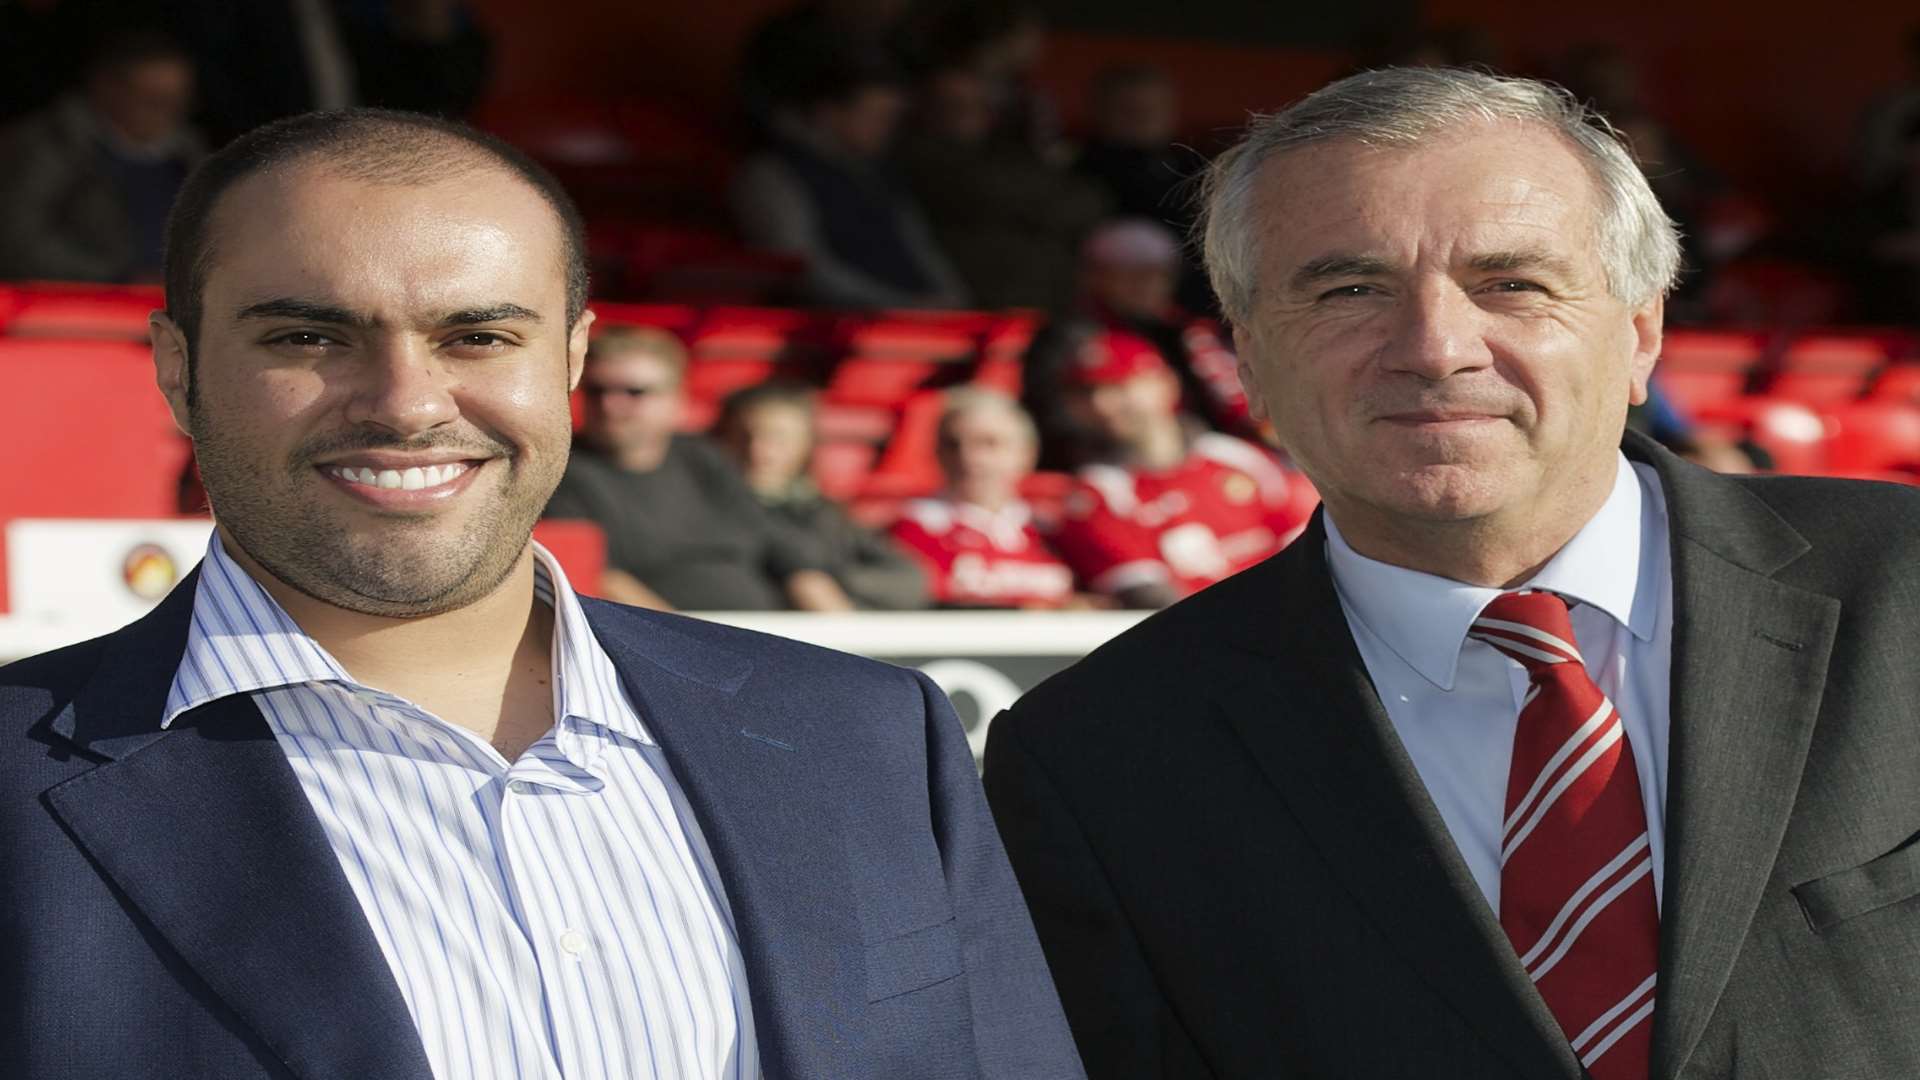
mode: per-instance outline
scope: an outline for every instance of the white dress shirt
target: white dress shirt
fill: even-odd
[[[357,683],[225,552],[216,533],[201,569],[189,637],[161,724],[217,698],[245,692],[256,702],[294,771],[394,974],[438,1079],[753,1080],[761,1074],[744,969],[723,887],[686,798],[596,638],[558,564],[536,544],[536,596],[554,609],[553,728],[511,764],[483,739],[394,695]]]
[[[1497,913],[1500,899],[1500,846],[1513,738],[1529,681],[1524,668],[1486,643],[1466,637],[1471,623],[1502,590],[1480,587],[1375,561],[1354,551],[1328,515],[1327,555],[1344,614],[1386,713],[1481,891]],[[1635,763],[1646,813],[1656,897],[1662,896],[1672,623],[1672,595],[1667,518],[1663,492],[1651,466],[1630,464],[1621,454],[1613,490],[1599,511],[1523,588],[1550,590],[1569,600],[1573,630],[1590,676],[1621,712]]]

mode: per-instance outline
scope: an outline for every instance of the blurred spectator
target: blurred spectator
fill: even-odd
[[[1869,317],[1883,321],[1920,326],[1920,112],[1915,113],[1897,146],[1896,169],[1878,190],[1871,192],[1854,213],[1859,223],[1851,229],[1859,235],[1858,288]]]
[[[1226,331],[1215,320],[1188,312],[1176,300],[1176,284],[1182,271],[1182,250],[1178,238],[1162,224],[1142,218],[1113,220],[1096,228],[1082,245],[1078,319],[1054,323],[1038,334],[1026,357],[1025,402],[1042,424],[1044,468],[1069,468],[1083,463],[1072,458],[1071,418],[1066,414],[1063,396],[1069,373],[1088,333],[1103,329],[1124,331],[1147,338],[1177,374],[1186,407],[1213,428],[1247,438],[1260,439],[1260,425],[1251,417]]]
[[[1181,238],[1189,234],[1194,221],[1189,182],[1206,164],[1197,151],[1176,144],[1180,123],[1177,87],[1164,70],[1148,65],[1127,65],[1106,69],[1094,79],[1091,97],[1091,132],[1075,163],[1075,170],[1103,184],[1116,199],[1115,216],[1159,222]],[[1196,250],[1182,247],[1174,293],[1182,305],[1196,312],[1213,311],[1215,302]]]
[[[808,97],[851,57],[892,55],[896,50],[899,23],[908,6],[907,0],[808,0],[774,14],[749,33],[741,58],[739,85],[742,102],[755,125],[765,131],[782,108]]]
[[[1087,587],[1131,607],[1161,607],[1263,559],[1296,536],[1307,519],[1300,479],[1259,446],[1216,432],[1198,432],[1179,414],[1179,381],[1149,341],[1133,334],[1111,330],[1088,339],[1068,372],[1068,404],[1100,460],[1080,469],[1053,542]]]
[[[814,445],[816,409],[813,390],[805,385],[775,380],[737,391],[724,401],[714,432],[743,472],[747,483],[764,507],[793,530],[810,538],[823,559],[823,567],[860,609],[902,610],[926,607],[928,586],[917,564],[887,538],[855,523],[838,503],[823,495],[808,474]]]
[[[490,41],[461,0],[182,0],[170,6],[175,32],[194,49],[203,80],[203,111],[210,134],[220,142],[273,119],[317,109],[370,105],[457,117],[465,114],[481,96],[489,69]]]
[[[673,335],[653,329],[619,329],[601,335],[590,348],[580,387],[585,397],[585,425],[566,472],[546,512],[549,517],[590,519],[606,530],[609,564],[602,584],[608,599],[662,609],[727,610],[849,610],[852,605],[806,540],[778,523],[760,504],[730,461],[716,448],[698,438],[677,434],[687,351]]]
[[[1864,111],[1859,127],[1856,172],[1861,190],[1879,193],[1898,181],[1906,166],[1905,159],[1910,131],[1920,120],[1920,23],[1909,30],[1904,43],[1905,73],[1901,82],[1876,97]]]
[[[901,161],[907,181],[931,222],[936,240],[954,263],[978,307],[1031,307],[1060,310],[1072,302],[1077,245],[1108,204],[1099,188],[1024,151],[991,139],[994,115],[987,79],[969,68],[947,68],[935,72],[923,82],[918,119],[902,146]]]
[[[0,142],[0,277],[116,282],[158,280],[165,221],[174,196],[203,151],[199,138],[184,123],[193,98],[194,71],[185,52],[167,39],[150,33],[134,33],[108,40],[88,66],[82,90],[17,123]]]
[[[932,580],[936,602],[949,607],[1057,608],[1074,601],[1073,573],[1048,546],[1035,524],[1032,509],[1019,495],[1021,482],[1033,472],[1037,448],[1034,424],[1012,399],[979,388],[951,390],[939,424],[938,455],[948,486],[941,496],[910,501],[893,528],[893,536],[916,555]]]
[[[947,0],[922,7],[902,33],[918,71],[965,69],[984,79],[993,117],[992,138],[1006,149],[1025,152],[1048,164],[1063,165],[1069,149],[1062,139],[1058,106],[1036,80],[1046,46],[1046,23],[1038,7],[1020,0]]]
[[[921,213],[909,200],[886,163],[905,102],[896,74],[876,57],[864,57],[822,74],[817,82],[775,116],[766,148],[745,162],[734,180],[733,203],[743,236],[755,246],[796,255],[806,260],[806,300],[828,306],[887,308],[964,306],[968,298],[960,279],[934,241]]]

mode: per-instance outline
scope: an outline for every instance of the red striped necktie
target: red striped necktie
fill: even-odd
[[[1554,593],[1531,591],[1499,595],[1475,621],[1469,633],[1525,667],[1530,681],[1516,731],[1506,797],[1501,857],[1500,920],[1526,971],[1594,1080],[1645,1080],[1648,1074],[1657,971],[1658,919],[1646,818],[1636,769],[1621,716],[1588,675],[1572,634],[1567,604]]]

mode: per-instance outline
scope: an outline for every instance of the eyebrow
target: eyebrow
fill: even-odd
[[[1575,276],[1572,263],[1557,254],[1538,249],[1515,249],[1503,251],[1488,252],[1473,256],[1467,264],[1471,269],[1485,273],[1508,273],[1520,271],[1543,271],[1551,275],[1567,278]]]
[[[1288,283],[1294,291],[1304,291],[1315,285],[1331,279],[1376,276],[1390,272],[1391,266],[1386,260],[1376,257],[1345,254],[1331,254],[1308,260],[1295,271]]]
[[[330,304],[290,297],[278,297],[250,304],[235,313],[238,320],[282,318],[365,329],[375,327],[378,321],[368,315]],[[458,310],[443,316],[436,325],[448,327],[469,326],[511,321],[541,322],[541,315],[529,308],[509,301]]]

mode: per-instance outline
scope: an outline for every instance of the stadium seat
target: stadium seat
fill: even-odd
[[[1769,397],[1740,397],[1705,403],[1696,410],[1695,417],[1705,424],[1724,425],[1740,436],[1749,439],[1773,457],[1778,472],[1801,474],[1820,474],[1827,468],[1826,446],[1830,430],[1821,415],[1802,403]]]
[[[156,385],[148,348],[129,342],[0,338],[0,428],[13,446],[29,448],[27,458],[0,472],[0,520],[18,517],[168,518],[176,514],[180,479],[191,449],[175,428]]]
[[[10,302],[11,310],[5,318],[5,331],[8,336],[146,341],[150,312],[165,306],[162,290],[157,286],[119,286],[53,283],[35,283],[13,287]]]
[[[665,330],[686,338],[700,319],[700,311],[692,305],[668,303],[617,303],[595,301],[591,306],[597,317],[595,329],[602,330],[612,327],[647,327]]]
[[[943,482],[936,459],[938,421],[944,408],[944,396],[938,391],[921,391],[912,395],[903,406],[898,424],[861,492],[862,497],[904,497],[929,494],[939,489]]]
[[[1827,465],[1834,470],[1869,471],[1920,466],[1920,406],[1890,401],[1861,401],[1839,406],[1829,413],[1833,429],[1826,448]]]
[[[1858,397],[1887,359],[1884,343],[1868,336],[1810,335],[1797,338],[1783,352],[1777,365],[1777,372],[1767,389],[1768,394],[1818,406],[1850,401]]]
[[[1002,317],[985,333],[978,360],[970,381],[976,386],[997,391],[1016,398],[1022,394],[1024,375],[1024,358],[1037,327],[1039,316],[1017,311]]]
[[[599,596],[606,559],[606,537],[600,526],[590,521],[571,519],[543,519],[535,524],[532,537],[551,552],[575,590]]]
[[[1873,400],[1906,402],[1920,405],[1920,360],[1909,360],[1891,365],[1885,369],[1870,389],[1869,395]]]
[[[1656,375],[1660,389],[1688,411],[1695,411],[1704,404],[1740,396],[1747,388],[1751,375],[1763,355],[1764,336],[1750,332],[1674,328],[1666,332]]]
[[[708,311],[689,337],[690,361],[686,385],[689,397],[716,402],[732,391],[764,381],[777,374],[804,379],[811,371],[815,354],[813,321],[806,313],[788,309],[719,307]]]
[[[827,400],[841,403],[893,406],[903,403],[917,391],[942,381],[958,383],[972,372],[961,367],[975,356],[980,337],[991,318],[977,313],[944,313],[922,318],[887,317],[871,321],[855,321],[841,329],[844,354],[831,373],[825,394]]]

